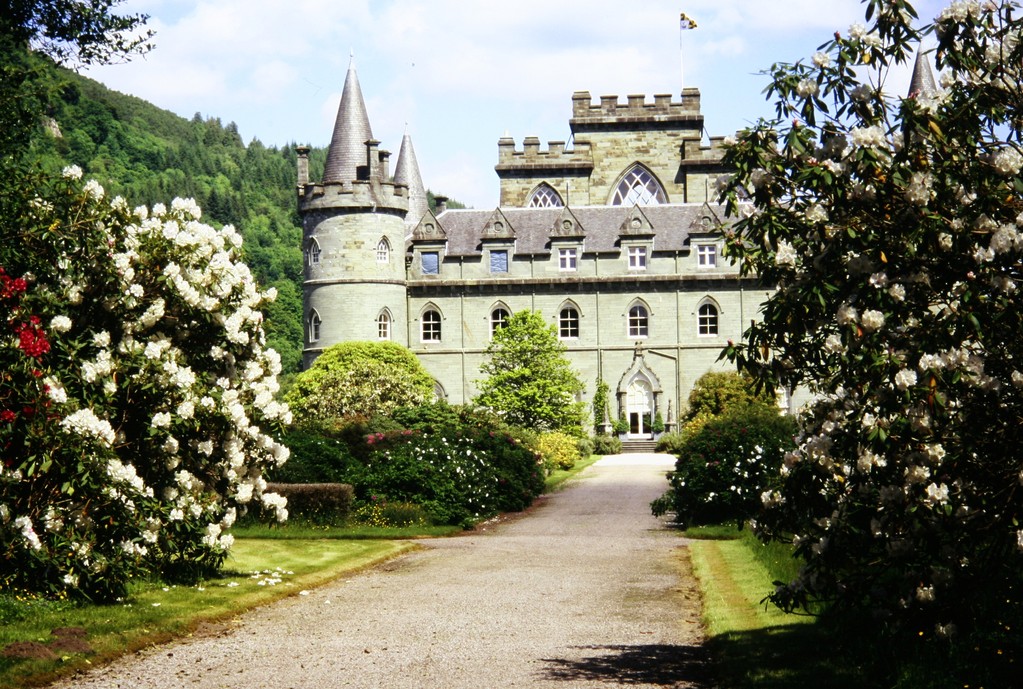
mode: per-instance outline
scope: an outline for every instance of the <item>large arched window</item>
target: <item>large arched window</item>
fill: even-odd
[[[391,339],[391,331],[392,319],[390,313],[385,310],[380,313],[377,318],[378,340],[386,341]]]
[[[649,313],[646,307],[642,304],[635,304],[629,308],[628,317],[628,334],[630,338],[638,339],[647,338],[649,334]]]
[[[390,256],[390,244],[386,238],[382,238],[378,243],[376,250],[376,257],[377,263],[388,263]]]
[[[310,266],[319,264],[320,260],[321,252],[320,246],[315,238],[310,238],[307,243],[306,248],[306,263]]]
[[[527,207],[547,208],[554,207],[563,207],[564,205],[561,197],[556,190],[546,183],[540,183],[531,193],[526,203]]]
[[[650,171],[637,163],[625,173],[615,189],[611,199],[610,205],[653,205],[667,203],[667,197],[662,186]]]
[[[320,338],[322,321],[317,311],[315,309],[310,312],[308,319],[308,341],[311,343],[317,342]]]
[[[712,302],[706,302],[699,306],[697,316],[698,336],[716,336],[719,332],[719,315],[717,307]]]
[[[432,308],[424,311],[421,317],[421,342],[440,342],[442,333],[441,325],[442,321],[441,314]]]
[[[580,330],[579,325],[580,320],[578,309],[572,304],[568,304],[560,308],[558,322],[558,333],[559,339],[578,339]]]
[[[490,316],[490,332],[492,338],[496,332],[496,331],[506,326],[510,315],[509,311],[502,307],[497,307],[492,310]]]

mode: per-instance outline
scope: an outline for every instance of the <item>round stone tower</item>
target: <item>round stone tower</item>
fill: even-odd
[[[354,65],[348,71],[321,184],[309,182],[308,148],[298,148],[298,206],[303,225],[304,279],[303,296],[305,337],[303,363],[307,368],[323,349],[338,342],[356,340],[389,340],[408,345],[405,257],[406,216],[409,209],[408,186],[391,180],[388,168],[388,154],[373,137]]]

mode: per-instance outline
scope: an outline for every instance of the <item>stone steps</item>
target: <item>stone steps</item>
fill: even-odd
[[[654,453],[656,450],[657,441],[652,439],[648,440],[623,440],[621,453]]]

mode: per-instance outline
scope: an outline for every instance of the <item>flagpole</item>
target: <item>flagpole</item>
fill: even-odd
[[[683,38],[685,31],[697,28],[697,23],[683,12],[680,13],[679,36],[680,64],[680,72],[681,88],[683,92],[685,88],[684,69],[684,47]]]

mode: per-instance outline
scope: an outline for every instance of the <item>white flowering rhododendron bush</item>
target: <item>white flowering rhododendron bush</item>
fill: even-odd
[[[218,230],[200,222],[201,211],[192,201],[176,199],[170,207],[131,208],[120,198],[109,199],[96,181],[82,182],[80,169],[69,167],[61,179],[40,184],[21,216],[21,242],[2,248],[0,299],[0,448],[0,547],[5,565],[0,580],[3,589],[109,600],[120,597],[130,578],[151,573],[169,579],[201,577],[217,571],[232,543],[229,529],[238,515],[257,502],[286,519],[285,500],[265,491],[264,470],[285,462],[289,452],[266,433],[289,419],[288,407],[275,401],[278,354],[264,346],[260,309],[274,294],[259,292],[240,256],[241,237],[230,225]]]
[[[925,638],[948,637],[1013,618],[1019,612],[1023,562],[1023,236],[1023,86],[1023,13],[1014,2],[954,2],[930,23],[919,23],[909,3],[867,1],[866,19],[822,46],[809,60],[773,67],[771,88],[779,117],[738,134],[726,153],[737,174],[721,181],[722,196],[736,222],[728,236],[728,250],[746,273],[757,273],[777,288],[757,322],[727,352],[736,363],[764,383],[806,387],[814,394],[802,417],[798,448],[787,455],[778,487],[765,492],[757,528],[764,537],[791,540],[806,563],[798,579],[779,586],[772,599],[789,610],[816,600],[868,614],[884,624]],[[895,63],[909,64],[920,43],[938,46],[922,56],[939,70],[936,88],[891,94],[885,78]]]

